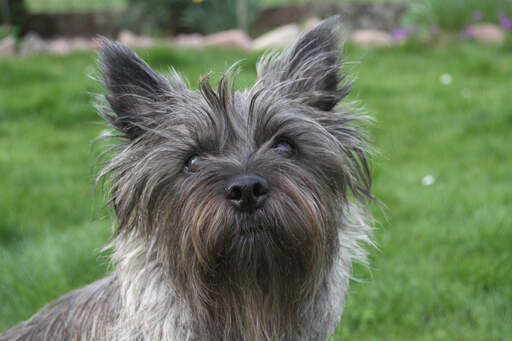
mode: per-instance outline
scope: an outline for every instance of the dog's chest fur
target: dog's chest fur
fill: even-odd
[[[189,341],[204,340],[206,336],[198,337],[194,331],[187,303],[178,297],[175,289],[163,274],[158,264],[146,261],[144,250],[131,249],[129,254],[119,257],[126,260],[119,264],[118,273],[121,300],[124,304],[120,311],[119,318],[113,325],[108,327],[107,339],[128,341],[135,340]],[[354,220],[354,224],[340,239],[341,245],[345,251],[339,254],[331,272],[325,279],[324,287],[311,302],[303,302],[304,312],[300,319],[294,320],[293,334],[283,336],[282,340],[301,340],[305,341],[327,340],[334,332],[340,321],[342,314],[349,283],[350,274],[347,270],[355,257],[362,251],[358,248],[352,249],[360,240],[364,240],[368,237],[360,231],[366,231],[369,227],[356,224],[363,222]]]

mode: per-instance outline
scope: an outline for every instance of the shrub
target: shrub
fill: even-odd
[[[512,14],[512,0],[490,0],[486,1],[478,0],[429,0],[418,2],[411,2],[408,14],[404,16],[402,24],[406,26],[412,25],[415,26],[424,26],[439,25],[442,29],[450,31],[459,31],[468,24],[475,21],[481,21],[492,22],[500,24],[500,18]]]
[[[0,25],[0,40],[1,40],[9,36],[17,36],[19,31],[19,28],[15,26],[7,25]]]
[[[238,26],[237,13],[237,0],[207,0],[199,2],[194,2],[187,10],[184,17],[184,23],[189,27],[193,28],[199,32],[204,33],[209,33],[234,28]],[[254,19],[257,12],[259,0],[246,0],[247,7],[246,12],[247,24],[250,24]]]
[[[129,0],[128,13],[122,17],[121,25],[136,31],[150,33],[165,32],[163,33],[188,32],[210,33],[237,27],[237,0],[149,0],[145,1],[133,0]],[[251,23],[258,6],[259,0],[245,0],[247,4],[246,15],[248,23]]]
[[[0,9],[0,36],[13,35],[17,35],[23,33],[23,28],[26,23],[27,15],[27,10],[26,5],[24,0],[0,0],[3,1],[2,7]]]

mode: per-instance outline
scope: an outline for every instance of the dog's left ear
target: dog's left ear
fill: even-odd
[[[340,72],[342,61],[340,53],[341,45],[341,31],[339,15],[327,19],[305,34],[290,48],[274,59],[271,55],[259,62],[257,68],[259,81],[266,86],[274,85],[280,87],[286,96],[297,99],[311,106],[324,111],[329,111],[344,97],[350,92],[350,84],[339,85],[344,77]]]

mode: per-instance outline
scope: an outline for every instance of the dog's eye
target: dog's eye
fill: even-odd
[[[291,157],[294,155],[295,151],[294,147],[289,143],[285,141],[278,141],[273,147],[274,150],[286,157]]]
[[[200,159],[199,155],[195,154],[190,157],[189,158],[185,164],[184,169],[186,172],[190,173],[194,173],[199,171],[199,163]]]

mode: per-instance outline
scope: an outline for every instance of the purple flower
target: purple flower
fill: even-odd
[[[440,29],[439,25],[435,24],[429,27],[430,32],[435,35],[439,34],[440,33]]]
[[[392,39],[395,40],[403,40],[407,38],[407,36],[408,36],[417,32],[417,28],[413,26],[408,26],[406,27],[402,27],[395,29],[391,32]]]
[[[471,36],[471,31],[472,31],[471,27],[468,26],[462,31],[458,34],[458,39],[461,40],[468,40]]]
[[[472,12],[472,15],[473,19],[478,20],[482,20],[484,17],[484,15],[482,11],[476,10]]]
[[[406,38],[408,36],[409,32],[407,29],[408,28],[397,28],[392,31],[391,34],[393,40],[402,40]]]
[[[512,28],[512,20],[503,13],[500,13],[500,23],[503,28],[503,29],[507,30],[511,30]]]

